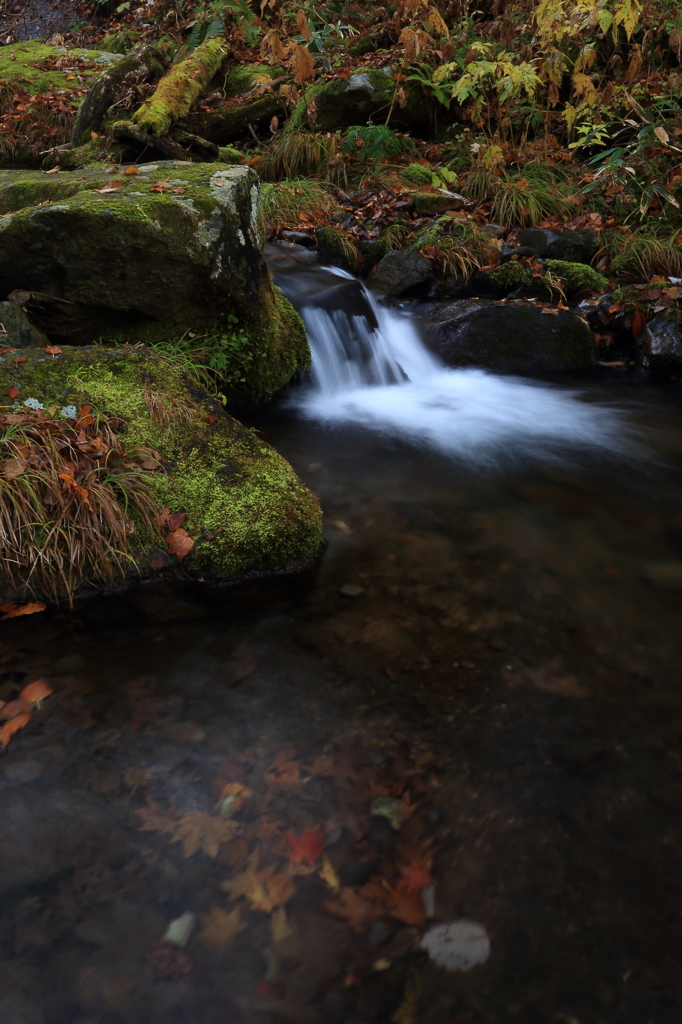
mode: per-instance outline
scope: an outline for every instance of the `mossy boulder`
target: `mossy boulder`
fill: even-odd
[[[346,80],[334,79],[308,87],[306,98],[299,102],[285,128],[286,133],[296,131],[306,127],[315,128],[320,131],[332,131],[357,125],[365,125],[381,116],[382,123],[386,119],[394,96],[395,86],[392,68],[388,67],[381,69],[368,69],[356,72]],[[395,103],[390,121],[390,128],[403,129],[422,137],[432,135],[433,119],[426,99],[420,90],[409,88],[405,108]],[[314,118],[310,114],[309,109],[312,99],[315,104]]]
[[[414,203],[415,212],[420,216],[437,216],[448,211],[459,211],[467,204],[463,197],[447,190],[439,191],[419,191],[409,193]]]
[[[177,365],[145,348],[64,347],[60,355],[48,355],[40,349],[23,349],[24,362],[17,363],[15,354],[0,355],[0,389],[4,395],[11,386],[19,391],[18,405],[31,398],[48,410],[91,405],[94,414],[116,419],[116,433],[130,454],[139,449],[153,449],[160,456],[158,468],[144,472],[142,478],[159,508],[187,514],[183,526],[195,545],[182,561],[168,552],[163,533],[152,536],[131,510],[134,529],[130,539],[131,569],[116,584],[121,587],[156,578],[197,579],[222,585],[260,574],[296,572],[313,562],[322,549],[321,514],[317,498],[301,484],[291,467],[270,446],[227,414],[222,406],[188,379]],[[15,588],[0,572],[0,594],[7,599],[43,598],[36,574]],[[92,588],[111,589],[111,580],[96,577],[74,581],[76,593]]]
[[[310,359],[304,328],[295,311],[274,288],[262,254],[262,230],[258,178],[250,168],[168,161],[138,167],[139,174],[121,174],[114,180],[102,170],[47,175],[34,172],[7,171],[0,173],[0,216],[0,247],[0,300],[16,289],[43,296],[26,304],[31,320],[52,339],[81,345],[97,341],[144,343],[167,342],[193,332],[196,337],[237,337],[238,344],[226,346],[229,358],[223,371],[230,407],[254,406],[270,398]]]
[[[449,366],[476,366],[502,372],[520,373],[577,370],[589,367],[595,362],[595,343],[592,331],[581,318],[567,311],[524,302],[500,303],[484,298],[438,304],[433,308],[426,326],[425,339],[430,346]]]
[[[582,263],[577,263],[561,260],[547,260],[545,264],[546,271],[559,278],[568,296],[584,291],[603,293],[608,289],[609,283],[607,279],[591,267]]]

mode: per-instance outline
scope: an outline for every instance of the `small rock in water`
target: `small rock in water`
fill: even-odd
[[[170,922],[164,936],[164,940],[180,947],[185,946],[194,927],[196,919],[194,913],[187,912]]]
[[[404,818],[404,807],[400,800],[392,797],[381,796],[374,799],[370,806],[370,815],[374,817],[383,817],[387,819],[395,830],[399,829]]]
[[[431,959],[437,964],[450,971],[467,971],[476,965],[487,960],[490,953],[490,940],[484,927],[476,922],[462,919],[451,923],[438,925],[428,931],[421,941],[420,946],[427,951]]]
[[[361,586],[350,584],[345,584],[339,588],[339,593],[348,597],[358,597],[365,593],[365,589]]]

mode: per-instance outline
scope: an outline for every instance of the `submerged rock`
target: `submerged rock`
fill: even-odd
[[[595,362],[595,346],[592,331],[581,318],[567,311],[530,303],[499,303],[489,300],[473,300],[443,303],[431,309],[424,338],[449,366],[476,366],[498,371],[517,373],[572,370],[590,367]]]
[[[233,407],[252,406],[270,398],[310,359],[303,324],[287,301],[274,289],[262,253],[262,229],[258,178],[250,168],[166,161],[137,167],[137,173],[114,178],[100,170],[46,174],[28,171],[0,172],[0,215],[0,254],[0,299],[15,290],[41,293],[42,300],[26,304],[30,315],[46,334],[70,344],[86,344],[96,340],[150,343],[183,337],[187,332],[223,340],[225,390]]]
[[[92,405],[92,416],[106,416],[131,461],[141,452],[152,453],[148,460],[131,465],[129,489],[145,485],[158,509],[187,514],[180,524],[195,544],[183,558],[168,553],[167,535],[175,526],[164,527],[152,533],[138,515],[133,501],[126,514],[134,528],[129,540],[130,569],[112,581],[103,570],[73,581],[72,591],[83,594],[94,587],[100,592],[154,579],[187,579],[221,584],[307,568],[322,549],[321,514],[318,501],[276,451],[226,413],[220,404],[192,383],[175,364],[146,348],[64,347],[62,354],[50,355],[39,349],[23,349],[24,362],[17,363],[13,352],[0,357],[0,388],[5,395],[11,387],[18,393],[17,404],[73,419],[83,404]],[[84,477],[74,468],[78,484],[25,476],[29,466],[5,481],[5,488],[37,490],[39,503],[55,507],[50,488],[73,488],[72,502],[85,504],[76,529],[87,529],[88,516],[96,516],[106,525],[106,514],[97,511],[102,500],[92,493],[93,475]],[[29,576],[28,568],[11,583],[7,576],[0,576],[0,596],[39,599],[51,591],[36,572]],[[12,459],[12,453],[5,443],[3,457]],[[53,572],[48,562],[40,571]]]
[[[379,262],[370,282],[373,289],[393,297],[398,296],[426,281],[431,277],[433,270],[432,261],[416,252],[405,249],[388,252]]]

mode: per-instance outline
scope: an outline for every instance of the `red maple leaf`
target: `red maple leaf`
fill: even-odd
[[[307,863],[313,866],[319,858],[325,846],[326,838],[325,832],[319,829],[307,828],[298,836],[288,832],[285,837],[289,850],[289,859],[294,863]]]
[[[434,879],[427,868],[415,861],[411,861],[409,865],[400,867],[402,879],[407,888],[415,892],[420,892],[421,890],[434,883]]]

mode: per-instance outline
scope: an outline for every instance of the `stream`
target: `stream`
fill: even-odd
[[[531,380],[444,367],[419,341],[420,309],[381,307],[359,282],[340,272],[310,265],[274,248],[268,253],[276,281],[302,312],[314,352],[312,374],[247,422],[286,458],[322,502],[328,546],[313,588],[260,606],[230,593],[160,583],[65,610],[4,622],[0,636],[0,700],[37,675],[47,675],[56,694],[0,761],[0,943],[0,1020],[5,1024],[496,1024],[678,1024],[681,1013],[682,688],[680,684],[682,533],[680,393],[625,378]],[[474,927],[451,931],[450,959],[423,935],[464,920]]]

